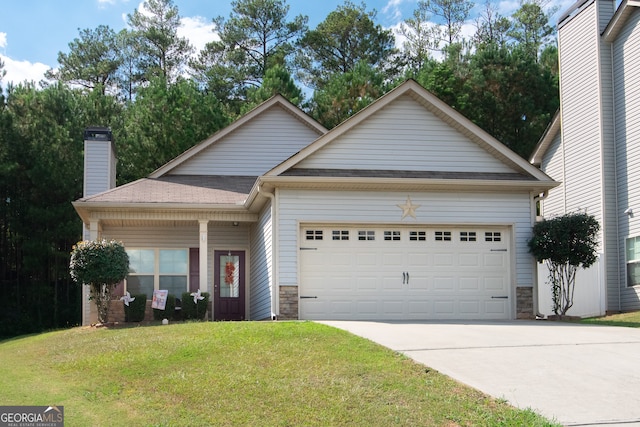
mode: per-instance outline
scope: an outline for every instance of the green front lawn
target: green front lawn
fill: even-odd
[[[64,405],[66,426],[208,426],[212,425],[289,426],[393,426],[538,426],[555,425],[530,411],[518,410],[414,362],[402,355],[340,330],[312,322],[209,322],[108,329],[78,328],[0,342],[0,401],[2,405]]]
[[[636,312],[631,312],[612,315],[601,317],[584,319],[580,322],[584,323],[595,324],[599,324],[613,326],[619,326],[640,328],[640,311],[634,311]]]

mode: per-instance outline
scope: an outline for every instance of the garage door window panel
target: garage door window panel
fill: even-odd
[[[439,242],[443,242],[445,241],[449,242],[453,239],[451,237],[452,233],[449,231],[435,231],[435,241]]]
[[[375,231],[371,230],[360,230],[362,231],[358,231],[358,240],[361,241],[375,241]]]
[[[323,240],[323,231],[321,230],[307,230],[306,233],[306,240]]]
[[[384,231],[384,240],[387,241],[400,241],[401,239],[401,232],[399,231]]]
[[[426,241],[427,239],[427,235],[426,231],[410,231],[409,234],[409,240],[412,241]]]
[[[345,241],[349,240],[349,231],[347,230],[333,230],[332,233],[332,240],[337,241]]]
[[[501,242],[502,239],[501,232],[485,232],[485,241],[488,242]]]
[[[460,232],[460,241],[463,242],[475,242],[476,240],[476,232],[473,232],[464,231]]]

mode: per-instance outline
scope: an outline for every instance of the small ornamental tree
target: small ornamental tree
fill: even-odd
[[[97,240],[95,241],[82,241],[74,246],[71,253],[70,268],[70,275],[77,282],[90,286],[91,299],[95,301],[98,311],[98,321],[105,324],[108,320],[109,303],[113,287],[127,276],[129,269],[129,259],[122,243],[114,241]]]
[[[598,221],[592,216],[582,213],[573,213],[536,223],[533,229],[533,237],[528,243],[530,251],[539,262],[547,261],[549,272],[549,278],[552,289],[553,310],[556,315],[564,316],[569,309],[573,306],[576,274],[578,268],[587,268],[594,264],[597,259],[596,251],[598,244],[597,236],[600,228]]]

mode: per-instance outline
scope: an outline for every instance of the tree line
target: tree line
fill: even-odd
[[[314,28],[309,28],[307,15],[290,17],[286,0],[233,0],[230,16],[213,18],[215,30],[211,40],[199,53],[178,32],[181,17],[172,0],[149,0],[127,17],[128,28],[117,32],[105,25],[81,30],[65,51],[58,54],[58,67],[47,71],[47,81],[10,84],[0,94],[0,293],[6,306],[0,312],[0,337],[78,324],[80,320],[80,288],[68,277],[69,253],[81,236],[81,224],[70,202],[82,196],[83,158],[83,129],[91,124],[111,127],[118,152],[118,185],[143,177],[278,92],[330,129],[411,77],[523,157],[528,156],[558,106],[557,52],[553,28],[548,21],[554,10],[546,10],[543,0],[522,0],[520,7],[511,17],[500,16],[494,3],[487,2],[475,20],[475,34],[465,38],[462,25],[469,21],[472,2],[465,0],[419,0],[415,12],[394,31],[376,23],[376,11],[346,0]],[[5,75],[0,61],[0,81]]]

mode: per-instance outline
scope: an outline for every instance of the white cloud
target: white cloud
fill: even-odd
[[[497,10],[499,14],[505,17],[510,17],[514,12],[520,8],[520,0],[502,0],[497,5]],[[484,11],[484,5],[482,9]]]
[[[187,38],[191,44],[195,47],[195,54],[202,50],[207,43],[216,40],[220,40],[218,34],[214,32],[215,26],[211,20],[200,16],[194,16],[192,17],[182,17],[180,21],[180,26],[177,31],[179,37]],[[137,11],[148,16],[151,14],[144,8],[144,3],[143,1],[138,4]],[[128,25],[128,14],[123,12],[122,17],[123,22]],[[110,1],[108,0],[100,0],[103,1]]]
[[[387,4],[382,8],[382,13],[391,16],[393,20],[398,21],[402,20],[402,12],[400,6],[407,0],[388,0]]]
[[[2,85],[6,87],[7,83],[11,82],[15,84],[23,83],[25,81],[33,81],[37,83],[44,79],[44,73],[52,67],[39,62],[33,63],[26,61],[19,61],[3,55],[0,55],[0,59],[4,62],[6,74],[2,81]]]
[[[200,16],[195,16],[193,17],[185,17],[181,18],[181,24],[177,31],[179,37],[187,38],[194,47],[196,54],[205,47],[206,44],[214,40],[219,41],[220,39],[219,35],[214,32],[215,26],[212,21]]]
[[[7,34],[3,32],[0,32],[0,48],[4,49],[7,45]]]

